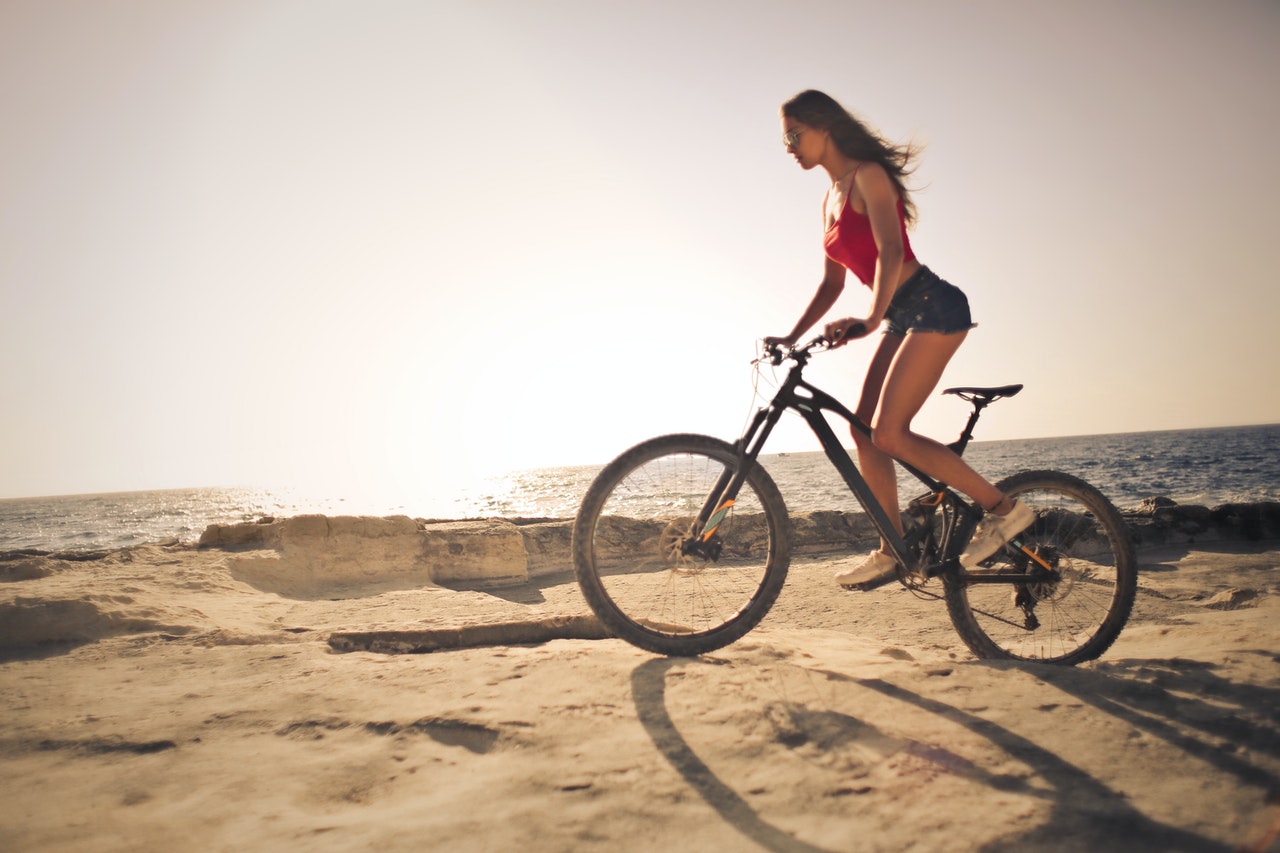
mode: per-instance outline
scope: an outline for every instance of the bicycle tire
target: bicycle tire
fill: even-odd
[[[577,579],[588,604],[611,634],[640,648],[669,656],[694,656],[729,645],[757,625],[773,605],[785,581],[790,561],[790,522],[782,496],[764,468],[756,463],[715,535],[722,549],[717,560],[682,555],[679,545],[691,535],[691,525],[721,473],[737,465],[737,454],[730,444],[707,435],[675,434],[648,440],[623,453],[599,473],[586,494],[574,523],[572,548]]]
[[[1059,572],[1058,578],[1030,584],[979,583],[985,574],[1040,572],[1035,562],[1009,545],[977,567],[943,576],[949,615],[962,640],[978,658],[1007,659],[1073,665],[1099,657],[1114,643],[1130,616],[1137,590],[1137,563],[1127,526],[1116,509],[1097,488],[1071,475],[1050,471],[1028,471],[1011,476],[996,484],[1004,493],[1027,504],[1036,512],[1036,521],[1016,538]]]

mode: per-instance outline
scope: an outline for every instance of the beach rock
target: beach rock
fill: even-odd
[[[1231,588],[1215,595],[1203,603],[1204,608],[1223,610],[1233,610],[1243,607],[1254,606],[1254,602],[1259,594],[1257,590],[1249,589]]]
[[[1157,525],[1171,527],[1190,535],[1200,534],[1209,529],[1212,521],[1209,509],[1203,506],[1182,506],[1175,505],[1158,507],[1152,514],[1153,520]]]
[[[595,616],[556,616],[498,623],[465,625],[456,627],[414,630],[334,632],[329,638],[329,645],[338,652],[367,651],[391,654],[423,654],[441,650],[489,646],[544,643],[554,639],[605,639],[610,635]]]
[[[793,551],[798,554],[815,554],[839,552],[869,548],[878,540],[878,534],[866,514],[838,511],[816,511],[792,514]]]
[[[572,521],[543,521],[538,523],[524,524],[518,527],[527,557],[527,571],[530,577],[549,575],[573,570],[571,553]]]
[[[1199,505],[1180,505],[1166,497],[1150,497],[1137,506],[1122,512],[1137,546],[1146,547],[1174,544],[1190,544],[1238,540],[1255,541],[1280,537],[1280,502],[1264,502],[1220,505],[1212,508]]]
[[[209,527],[200,538],[199,548],[253,553],[233,558],[237,578],[263,590],[304,597],[343,596],[380,585],[406,588],[427,584],[480,587],[520,583],[531,578],[572,572],[572,520],[548,519],[427,521],[398,516],[385,518],[306,516]],[[1122,513],[1137,547],[1280,538],[1280,502],[1228,504],[1210,508],[1197,505],[1183,506],[1166,497],[1155,496]],[[836,511],[796,512],[791,518],[794,555],[849,554],[873,546],[877,533],[863,513]],[[653,547],[664,526],[644,520],[613,518],[601,529],[596,552],[603,559]],[[27,563],[15,556],[0,580],[38,576],[49,568]],[[761,521],[743,518],[740,534],[766,536]]]
[[[267,525],[272,524],[273,520],[258,523],[218,524],[208,526],[199,539],[197,548],[216,548],[224,550],[253,549],[268,547],[266,543]]]
[[[1211,521],[1225,531],[1229,531],[1246,540],[1253,541],[1280,536],[1280,502],[1262,502],[1258,503],[1235,503],[1221,505],[1213,508],[1210,513]]]
[[[376,589],[407,588],[432,584],[490,585],[522,582],[528,578],[524,538],[514,524],[498,521],[448,522],[426,525],[404,516],[372,517],[306,515],[257,523],[210,526],[201,538],[199,547],[249,553],[231,559],[232,576],[261,590],[298,598],[349,597]]]
[[[467,521],[427,525],[422,535],[422,558],[434,582],[443,584],[481,585],[524,582],[528,577],[528,559],[524,537],[517,525],[502,521]]]
[[[866,515],[839,511],[816,511],[795,514],[791,517],[794,554],[834,553],[871,546],[877,535]],[[528,561],[527,566],[529,576],[534,577],[574,571],[571,556],[573,522],[541,519],[536,521],[517,520],[518,528],[523,539]],[[612,525],[605,533],[605,553],[628,553],[650,546],[661,532],[661,525],[629,520]],[[762,523],[758,534],[764,535]]]
[[[382,518],[306,515],[260,524],[233,525],[230,530],[206,531],[199,547],[209,547],[209,542],[227,542],[230,550],[256,549],[228,562],[232,576],[259,589],[290,597],[307,598],[343,597],[358,594],[364,586],[413,586],[431,583],[429,571],[421,561],[421,537],[417,523],[404,516]]]
[[[1156,510],[1162,508],[1176,506],[1176,501],[1166,496],[1152,496],[1143,499],[1133,512],[1137,514],[1153,515]]]

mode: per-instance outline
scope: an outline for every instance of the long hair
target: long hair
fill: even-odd
[[[905,178],[912,173],[919,148],[911,143],[900,145],[892,143],[854,117],[831,97],[820,91],[806,90],[787,101],[782,108],[782,114],[811,128],[828,132],[839,151],[849,158],[877,163],[883,167],[896,189],[902,202],[904,219],[911,224],[916,220],[916,208],[905,185]]]

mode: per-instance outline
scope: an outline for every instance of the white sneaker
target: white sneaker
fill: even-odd
[[[855,568],[837,572],[834,577],[837,583],[846,588],[852,589],[867,590],[883,585],[897,577],[897,562],[895,558],[878,550],[873,552]]]
[[[1012,538],[1027,528],[1035,519],[1035,512],[1021,502],[1015,501],[1010,512],[1002,517],[989,513],[980,522],[964,553],[960,557],[960,564],[966,568],[972,568],[995,553]]]

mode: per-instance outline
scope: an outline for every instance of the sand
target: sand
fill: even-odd
[[[0,564],[0,851],[431,850],[885,850],[1276,850],[1280,818],[1280,542],[1146,550],[1133,620],[1103,660],[1073,669],[976,661],[960,643],[941,604],[893,587],[865,594],[838,591],[829,580],[841,559],[799,559],[772,614],[742,642],[699,659],[662,659],[612,639],[591,639],[589,612],[570,576],[487,590],[370,586],[299,598],[268,592],[235,577],[230,553],[178,545],[140,547],[81,562],[38,557]],[[372,639],[427,628],[458,638],[432,654],[388,654]]]

